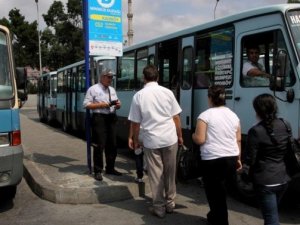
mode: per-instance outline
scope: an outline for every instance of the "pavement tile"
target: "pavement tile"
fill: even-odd
[[[124,174],[121,176],[115,176],[103,174],[103,182],[96,181],[89,172],[87,164],[86,141],[63,132],[58,129],[39,122],[38,119],[32,119],[21,113],[20,117],[22,134],[22,141],[24,152],[24,177],[31,188],[40,198],[56,203],[79,204],[89,204],[110,202],[128,199],[147,195],[150,191],[147,176],[144,179],[145,183],[143,187],[133,181],[136,175],[135,170],[135,164],[134,160],[118,153],[116,164],[116,169]]]

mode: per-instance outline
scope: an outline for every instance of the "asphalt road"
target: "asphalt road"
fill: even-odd
[[[173,214],[168,214],[165,219],[160,219],[153,216],[147,211],[150,204],[150,197],[140,198],[105,204],[76,205],[56,204],[43,200],[33,194],[24,179],[18,187],[16,198],[12,201],[0,202],[0,225],[62,225],[66,224],[81,225],[85,224],[94,225],[98,224],[113,225],[164,225],[168,224],[177,225],[202,225],[206,224],[205,218],[208,208],[203,189],[197,180],[188,184],[182,184],[178,185],[177,206]],[[232,225],[256,225],[263,224],[259,209],[242,203],[229,197],[228,202],[230,221]],[[280,210],[281,225],[287,225],[300,224],[300,207],[292,209],[286,208]]]

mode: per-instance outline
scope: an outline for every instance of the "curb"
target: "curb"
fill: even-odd
[[[33,162],[32,162],[27,159],[23,159],[24,169],[24,177],[30,187],[35,194],[41,198],[49,201],[54,203],[63,204],[88,204],[105,203],[117,201],[125,200],[137,197],[143,197],[148,194],[150,190],[148,182],[142,183],[128,183],[114,182],[117,184],[112,184],[104,185],[100,187],[96,188],[64,188],[54,185],[43,177],[36,167]]]

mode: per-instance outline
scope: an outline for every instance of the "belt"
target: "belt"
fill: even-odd
[[[108,116],[117,115],[115,113],[111,113],[107,114],[103,113],[93,113],[93,116],[103,116],[103,117]]]

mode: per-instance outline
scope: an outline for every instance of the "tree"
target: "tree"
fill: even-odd
[[[48,66],[51,70],[55,70],[61,67],[83,59],[84,57],[84,42],[82,20],[82,0],[67,0],[66,9],[61,1],[54,1],[46,14],[42,15],[47,26],[41,33],[41,51],[43,67]],[[16,65],[20,66],[24,66],[28,65],[32,67],[38,67],[39,63],[37,21],[30,23],[26,21],[24,16],[20,14],[18,9],[14,8],[9,13],[9,19],[1,18],[0,23],[7,26],[12,32],[13,43]]]
[[[23,66],[28,65],[33,66],[38,65],[38,45],[36,40],[38,39],[37,32],[37,22],[30,23],[26,21],[24,16],[20,14],[20,11],[14,7],[9,13],[9,20],[3,17],[0,21],[0,23],[8,27],[12,33],[13,43],[13,49],[15,57],[15,61],[17,66]]]
[[[300,0],[288,0],[287,4],[288,3],[300,3]]]
[[[59,1],[54,1],[50,7],[47,14],[42,15],[48,27],[48,29],[43,32],[43,36],[42,38],[44,43],[48,49],[47,60],[47,65],[55,69],[75,62],[83,59],[84,55],[83,28],[82,30],[82,1],[78,0],[68,0],[67,7],[67,14],[65,11],[64,5]]]

